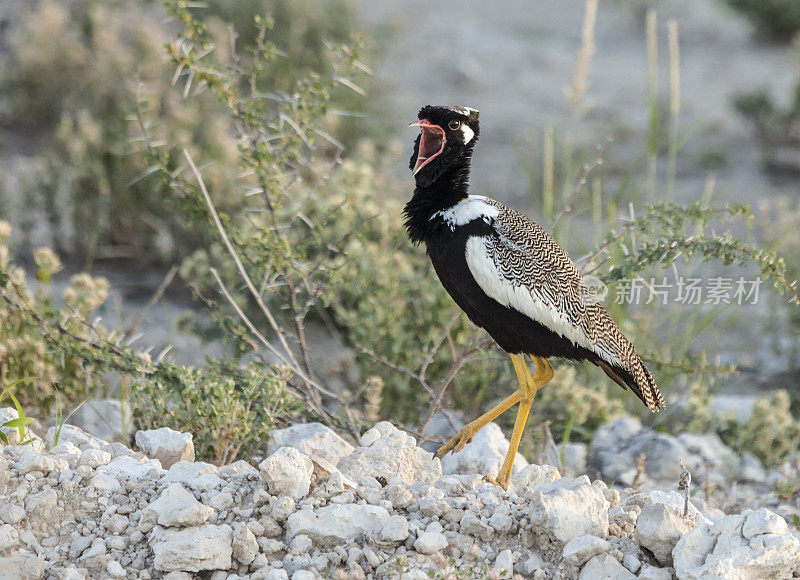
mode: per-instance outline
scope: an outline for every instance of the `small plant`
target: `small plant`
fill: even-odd
[[[761,398],[756,401],[752,414],[746,422],[738,426],[734,433],[733,447],[741,452],[748,451],[757,456],[767,468],[777,467],[783,463],[788,456],[800,447],[800,421],[793,416],[790,410],[790,397],[786,390],[780,389],[767,396]]]
[[[180,367],[176,369],[180,380],[167,382],[161,377],[145,377],[134,382],[131,391],[135,422],[139,428],[155,428],[164,424],[174,429],[193,432],[196,456],[223,466],[236,459],[252,457],[268,439],[269,431],[285,423],[289,415],[296,420],[302,418],[301,408],[285,390],[287,375],[264,365],[252,364],[243,369],[218,361],[209,361],[205,369]]]
[[[18,413],[18,417],[7,421],[0,425],[0,442],[6,445],[10,444],[8,436],[2,429],[16,429],[18,434],[18,444],[22,445],[30,443],[33,439],[32,437],[26,437],[27,433],[27,425],[31,423],[34,419],[30,417],[26,417],[22,407],[13,392],[15,386],[31,379],[22,378],[14,381],[7,385],[5,389],[0,394],[0,405],[2,405],[3,399],[7,396],[11,399]]]
[[[41,321],[57,322],[77,337],[87,338],[90,332],[83,321],[91,319],[96,311],[105,301],[110,286],[105,279],[82,273],[72,276],[70,285],[62,293],[63,306],[57,308],[50,289],[52,279],[62,268],[60,260],[50,248],[39,248],[33,251],[39,285],[35,290],[28,287],[25,271],[12,262],[9,241],[12,228],[6,222],[0,221],[0,383],[22,376],[36,377],[18,386],[15,395],[23,407],[36,409],[38,413],[47,414],[56,402],[57,395],[54,385],[58,385],[63,396],[69,402],[81,400],[104,390],[103,373],[99,368],[80,358],[65,356],[62,352],[54,351],[43,334]],[[31,318],[21,310],[22,306],[37,315]]]

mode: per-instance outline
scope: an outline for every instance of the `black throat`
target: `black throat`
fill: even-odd
[[[405,226],[409,236],[413,243],[427,242],[441,225],[439,220],[431,220],[435,213],[449,208],[468,197],[468,184],[470,169],[470,156],[467,155],[454,163],[443,172],[441,176],[430,184],[423,186],[418,183],[411,198],[404,208]]]

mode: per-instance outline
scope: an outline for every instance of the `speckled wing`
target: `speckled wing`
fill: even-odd
[[[497,235],[470,238],[467,245],[467,261],[473,275],[485,293],[502,304],[516,309],[549,329],[597,355],[597,360],[591,360],[599,366],[616,382],[624,388],[630,387],[652,411],[665,406],[664,400],[651,374],[636,353],[633,346],[588,289],[579,272],[564,249],[540,226],[524,215],[494,200],[483,198],[484,202],[498,211],[491,221]]]

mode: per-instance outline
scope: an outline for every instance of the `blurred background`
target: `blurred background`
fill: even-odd
[[[217,462],[258,450],[270,427],[313,416],[353,433],[384,417],[437,439],[513,389],[508,361],[461,317],[434,277],[422,249],[409,246],[402,228],[401,207],[414,188],[407,164],[415,134],[407,125],[424,104],[460,104],[481,110],[481,136],[473,164],[472,188],[524,211],[552,231],[580,266],[610,286],[607,306],[654,370],[672,406],[654,417],[595,370],[563,364],[534,407],[533,425],[545,423],[557,441],[588,441],[599,425],[627,413],[660,430],[715,432],[730,446],[753,453],[766,465],[780,465],[800,443],[800,321],[790,285],[800,268],[800,91],[800,4],[794,0],[563,0],[447,3],[338,0],[214,0],[193,4],[136,0],[4,0],[0,8],[0,252],[5,302],[0,307],[0,387],[25,376],[16,397],[43,421],[86,400],[107,402],[99,414],[111,433],[125,438],[133,426],[171,425],[206,434],[197,452]],[[620,279],[676,280],[685,277],[763,280],[756,303],[661,303],[616,304]],[[522,444],[529,454],[544,444],[544,431],[536,429]]]

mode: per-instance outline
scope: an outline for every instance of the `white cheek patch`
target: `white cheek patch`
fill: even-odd
[[[463,124],[461,128],[464,138],[464,145],[468,144],[474,136],[474,131],[470,127],[465,124]]]

